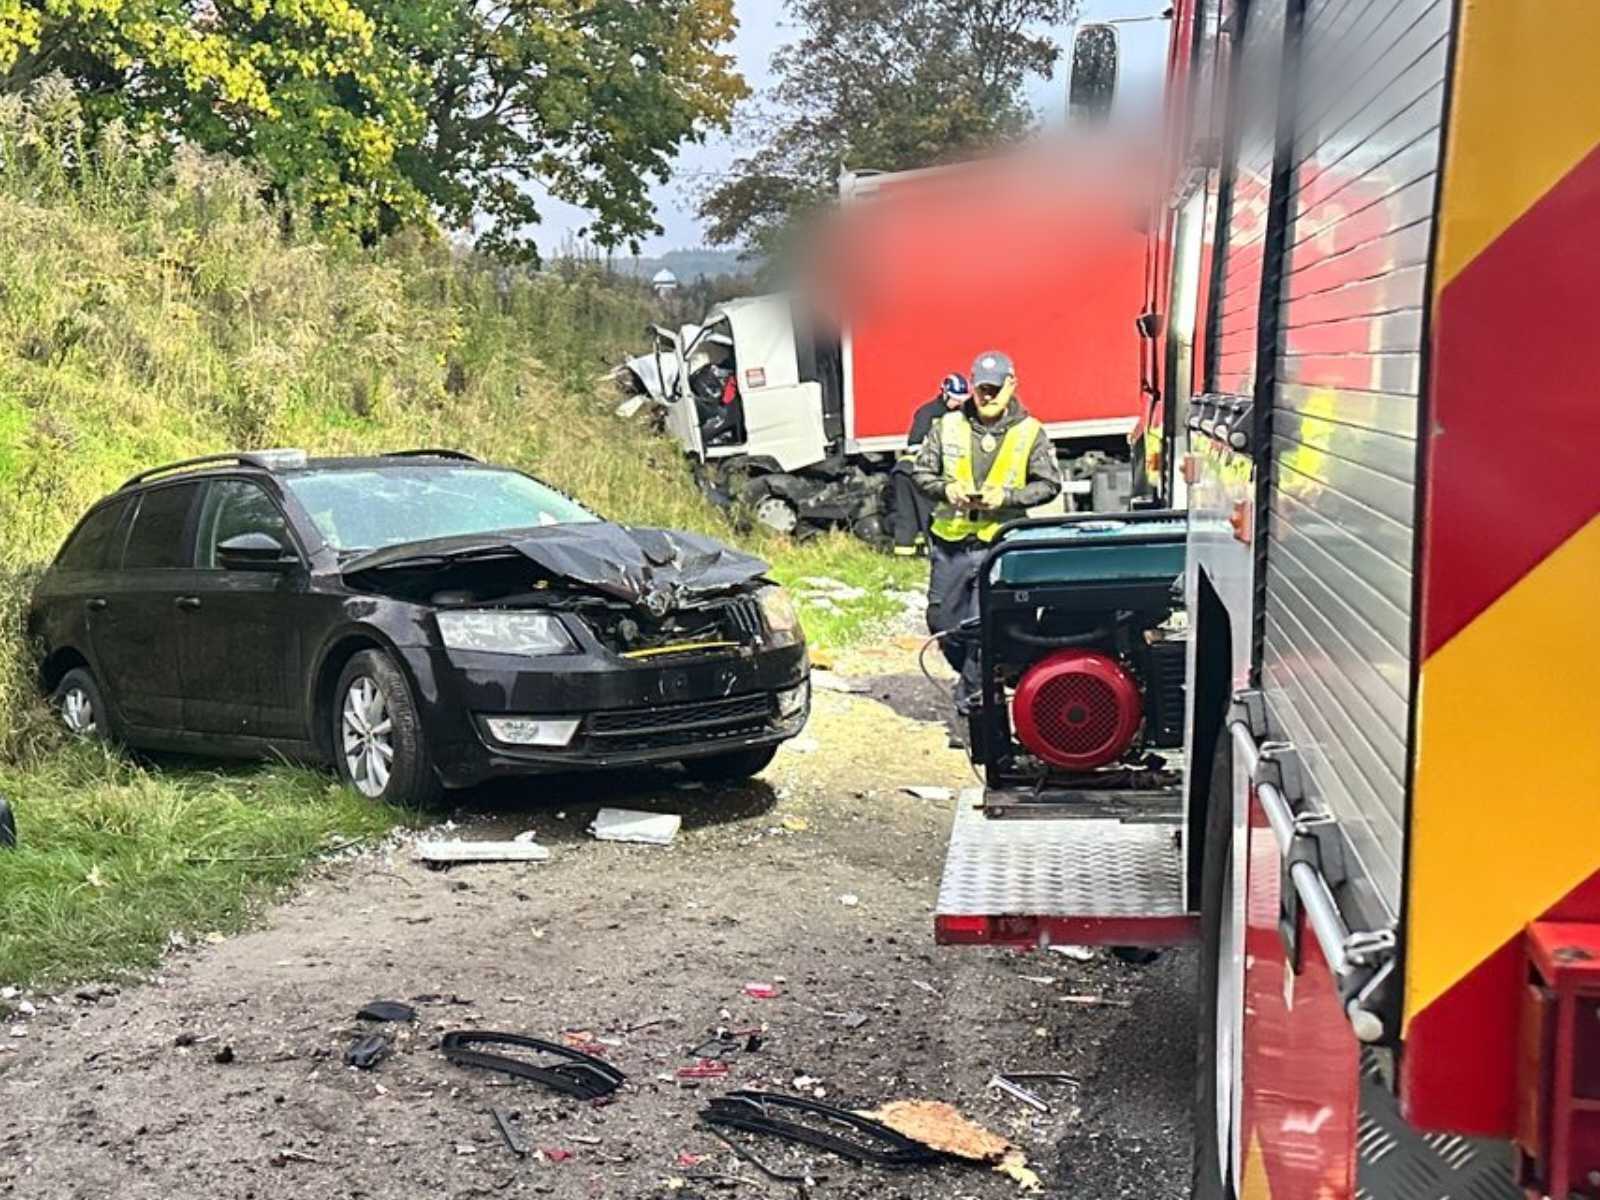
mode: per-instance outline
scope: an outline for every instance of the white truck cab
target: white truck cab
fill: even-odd
[[[668,430],[691,455],[702,462],[753,454],[772,459],[783,472],[797,471],[822,461],[829,454],[821,383],[802,380],[790,298],[783,293],[732,300],[711,309],[691,340],[654,326],[656,375],[673,383],[665,394]],[[731,421],[707,420],[707,409],[738,407]]]

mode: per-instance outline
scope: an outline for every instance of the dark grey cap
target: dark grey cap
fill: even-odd
[[[974,388],[985,386],[999,387],[1003,385],[1007,377],[1015,373],[1010,357],[1000,351],[986,351],[976,356],[971,371],[971,383]]]

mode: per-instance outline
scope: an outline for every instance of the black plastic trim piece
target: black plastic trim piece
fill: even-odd
[[[454,1031],[445,1034],[439,1049],[452,1064],[492,1070],[540,1083],[554,1090],[584,1100],[600,1099],[615,1092],[625,1080],[625,1075],[610,1063],[567,1046],[518,1034],[489,1031]],[[472,1049],[478,1045],[502,1045],[534,1050],[567,1060],[555,1066],[540,1066],[518,1059]]]
[[[880,1122],[846,1110],[795,1097],[749,1090],[738,1090],[716,1098],[699,1114],[702,1123],[771,1136],[831,1152],[854,1162],[895,1169],[931,1165],[945,1160],[944,1155],[899,1133]],[[857,1141],[772,1114],[769,1109],[788,1110],[816,1116],[862,1135],[866,1141]]]

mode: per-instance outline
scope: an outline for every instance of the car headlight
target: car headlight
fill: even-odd
[[[803,637],[798,611],[788,591],[780,586],[769,586],[760,591],[757,598],[768,628],[775,634],[792,634]]]
[[[575,652],[577,648],[558,618],[550,614],[496,610],[455,610],[437,614],[440,635],[449,649],[527,656],[544,656]]]

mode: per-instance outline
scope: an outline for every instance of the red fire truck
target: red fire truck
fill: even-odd
[[[1177,0],[1166,93],[1172,188],[1158,203],[1145,314],[1150,486],[1184,509],[1019,524],[1000,539],[979,584],[985,683],[970,743],[987,785],[961,798],[937,910],[942,943],[1199,943],[1201,1007],[1194,1194],[1201,1200],[1379,1200],[1600,1196],[1600,648],[1587,607],[1600,592],[1600,475],[1584,464],[1600,430],[1600,403],[1585,368],[1588,321],[1600,315],[1600,7],[1591,0]]]

